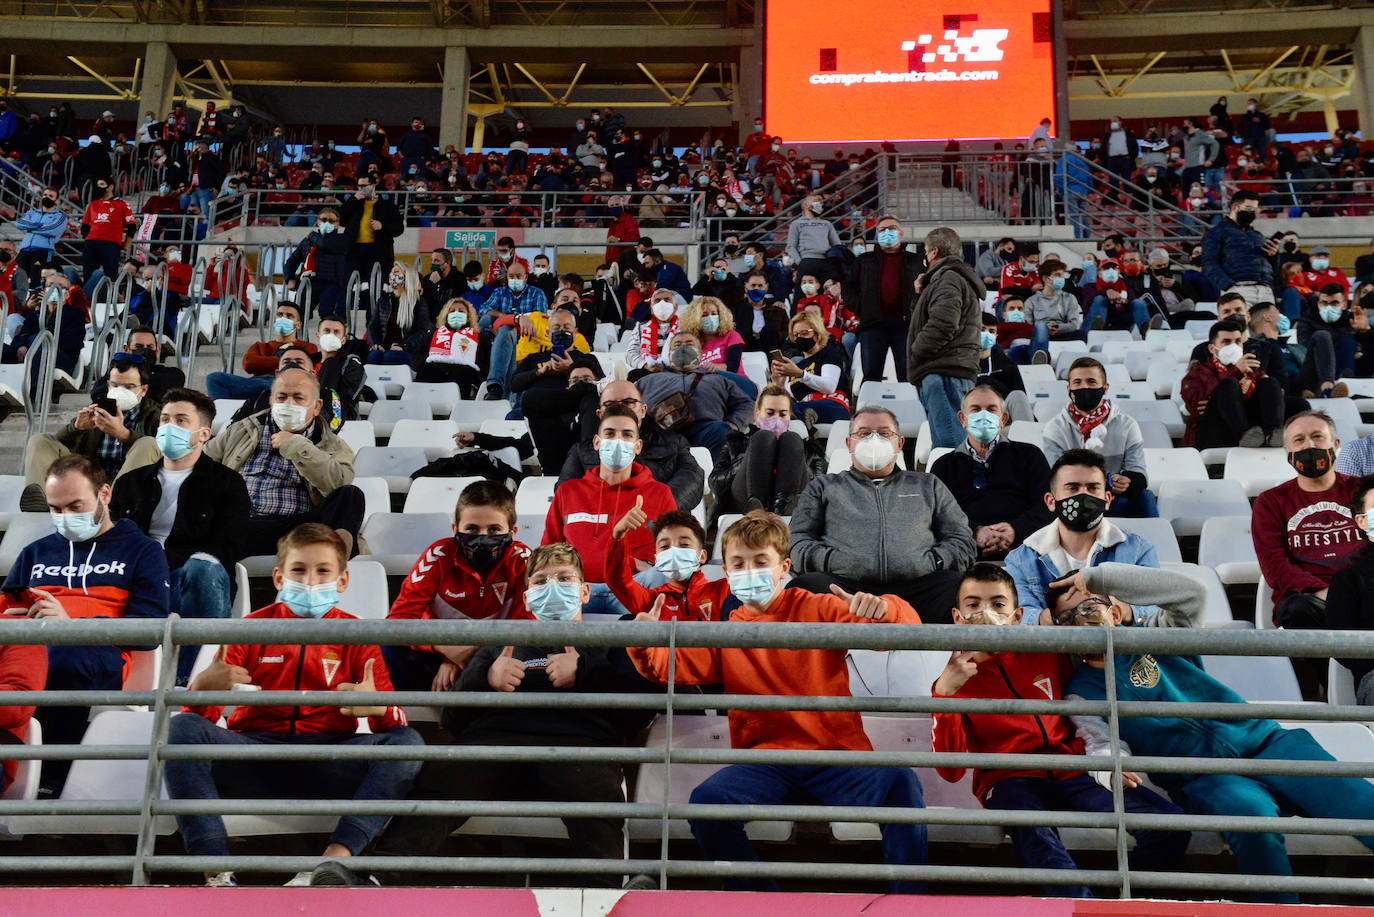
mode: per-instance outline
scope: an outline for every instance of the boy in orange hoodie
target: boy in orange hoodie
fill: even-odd
[[[384,759],[332,761],[168,760],[165,772],[169,798],[206,800],[238,796],[397,800],[405,797],[421,767],[421,761]],[[399,706],[235,706],[226,727],[217,726],[223,707],[190,707],[170,720],[168,743],[186,745],[330,744],[341,745],[423,745]],[[393,690],[377,646],[273,644],[222,646],[211,665],[192,680],[192,691],[223,691],[249,685],[268,690],[368,692]],[[354,619],[335,605],[348,584],[348,550],[335,530],[320,524],[307,522],[280,538],[273,578],[279,602],[248,615],[253,619]],[[322,856],[336,858],[358,855],[383,830],[389,815],[348,815],[341,818]],[[181,815],[177,821],[188,855],[228,856],[228,839],[221,815]],[[207,876],[207,886],[236,885],[232,872]],[[300,873],[288,884],[311,885],[311,873]],[[357,734],[357,719],[367,717],[372,733]],[[326,860],[315,872],[329,871],[333,865]]]
[[[1075,666],[1068,655],[1044,652],[975,652],[955,652],[932,688],[932,697],[1059,700]],[[934,752],[1069,755],[1084,755],[1084,744],[1069,717],[1053,714],[976,714],[936,713],[933,718],[933,748]],[[973,790],[986,809],[1113,812],[1110,772],[974,769]],[[979,562],[963,576],[952,621],[959,625],[1018,625],[1021,617],[1014,580],[1001,566]],[[1028,867],[1076,870],[1076,864],[1063,845],[1058,830],[1050,826],[1014,826],[1006,829]],[[1133,830],[1136,845],[1131,856],[1131,869],[1162,871],[1173,867],[1182,857],[1189,842],[1190,832]],[[1140,783],[1138,775],[1123,772],[1125,809],[1131,813],[1180,814],[1182,810]],[[1055,897],[1093,897],[1087,886],[1047,886],[1045,894]],[[956,783],[964,776],[964,768],[937,768],[942,779]]]
[[[893,595],[848,594],[835,585],[829,596],[781,587],[790,569],[788,528],[779,517],[756,510],[731,525],[721,539],[730,590],[743,605],[732,613],[732,622],[920,624],[920,617],[908,603]],[[911,768],[739,764],[722,768],[692,791],[691,804],[773,805],[788,803],[898,807],[924,807],[920,783]],[[726,693],[780,696],[849,696],[846,654],[842,649],[678,648],[675,653],[676,684],[723,684]],[[730,711],[731,747],[872,751],[858,712],[768,711]],[[708,861],[757,861],[741,821],[693,820],[690,827]],[[890,865],[921,865],[926,861],[926,827],[920,824],[882,824],[883,860]],[[632,647],[626,649],[641,674],[653,681],[666,684],[671,651],[662,647]],[[776,883],[767,879],[739,879],[737,888],[776,891]],[[893,882],[894,892],[923,893],[924,883]],[[640,619],[659,620],[666,598],[661,596]]]
[[[732,595],[727,579],[708,581],[699,568],[707,559],[705,530],[690,512],[676,510],[660,515],[653,523],[655,556],[654,567],[668,581],[650,590],[634,580],[636,571],[626,546],[626,534],[644,526],[648,517],[637,505],[616,524],[606,562],[607,585],[625,608],[635,614],[648,613],[659,595],[666,597],[660,618],[707,621],[728,619],[732,610],[742,604]]]
[[[599,454],[600,464],[578,479],[566,481],[557,488],[546,519],[542,545],[564,542],[574,545],[583,560],[585,580],[591,587],[590,599],[583,613],[624,614],[626,610],[607,587],[607,557],[613,529],[629,510],[636,507],[653,518],[678,508],[670,488],[654,479],[648,468],[633,461],[643,448],[638,414],[627,406],[614,404],[603,407],[593,445]],[[623,534],[630,557],[647,568],[654,560],[653,536],[645,529],[637,529]]]

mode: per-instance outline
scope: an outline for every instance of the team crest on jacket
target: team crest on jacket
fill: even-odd
[[[341,663],[341,659],[338,651],[331,648],[324,651],[322,657],[322,665],[326,683],[331,685],[337,673]]]
[[[1150,654],[1144,654],[1133,663],[1129,671],[1129,679],[1134,686],[1148,689],[1153,688],[1159,684],[1161,677],[1161,670],[1156,660]]]
[[[506,595],[508,583],[504,582],[499,583],[493,583],[492,588],[497,596],[499,601],[504,603],[506,599]]]
[[[1040,689],[1050,700],[1054,700],[1052,686],[1052,682],[1049,676],[1045,675],[1041,675],[1036,677],[1032,683],[1036,687]]]
[[[708,600],[709,601],[704,601],[699,604],[699,610],[702,620],[707,621],[712,620],[712,602]]]

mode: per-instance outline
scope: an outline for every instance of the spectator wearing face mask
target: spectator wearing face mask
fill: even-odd
[[[1202,268],[1204,276],[1219,290],[1234,289],[1245,297],[1250,306],[1263,302],[1275,302],[1272,282],[1275,275],[1273,260],[1279,251],[1279,240],[1266,238],[1252,226],[1259,212],[1259,195],[1243,189],[1231,196],[1229,214],[1205,233],[1202,240]]]
[[[513,265],[519,264],[523,268],[527,277],[531,266],[529,260],[515,252],[515,242],[511,236],[502,236],[496,240],[495,257],[490,259],[487,271],[486,283],[499,286],[505,282],[507,274]]]
[[[1299,380],[1304,388],[1301,397],[1347,397],[1350,391],[1342,379],[1354,376],[1356,354],[1359,346],[1345,287],[1329,283],[1319,291],[1315,299],[1306,303],[1296,325],[1298,344],[1307,350]]]
[[[811,194],[804,201],[802,215],[789,224],[786,251],[797,267],[798,279],[805,273],[822,280],[827,279],[833,275],[827,253],[842,244],[833,223],[821,216],[824,206],[823,198],[818,194]]]
[[[1309,254],[1309,270],[1299,270],[1291,274],[1281,294],[1280,307],[1291,320],[1300,317],[1305,302],[1327,286],[1332,284],[1339,285],[1343,291],[1351,289],[1347,276],[1338,268],[1331,266],[1329,247],[1317,246]]]
[[[983,251],[975,261],[975,268],[988,290],[996,290],[1000,288],[1000,281],[1005,265],[1016,260],[1016,242],[1008,236],[1000,239],[991,247]]]
[[[546,520],[542,545],[566,542],[573,545],[584,559],[586,580],[592,586],[590,600],[584,610],[594,613],[624,613],[624,609],[606,585],[606,554],[613,532],[627,526],[623,517],[635,508],[654,518],[678,508],[669,488],[655,480],[647,468],[634,461],[642,448],[639,416],[633,409],[615,404],[603,407],[597,432],[592,444],[600,459],[598,467],[556,489]],[[648,566],[654,562],[653,537],[645,529],[639,529],[618,535],[628,539],[625,547],[630,556]]]
[[[1247,329],[1244,320],[1237,316],[1218,321],[1209,331],[1208,359],[1194,363],[1182,380],[1179,393],[1188,412],[1183,444],[1201,449],[1238,446],[1253,448],[1276,445],[1284,415],[1284,393],[1278,381],[1267,377],[1261,369],[1259,357],[1244,348]]]
[[[206,454],[243,476],[253,505],[249,522],[248,545],[269,545],[301,523],[317,521],[346,534],[354,546],[363,520],[364,502],[362,491],[353,485],[353,452],[320,417],[323,404],[318,378],[308,370],[287,367],[272,382],[271,409],[230,424],[206,446]]]
[[[368,363],[379,364],[415,365],[422,362],[434,325],[430,318],[431,309],[424,299],[418,276],[413,266],[395,262],[391,267],[381,294],[377,299],[369,317],[367,336],[369,346]]]
[[[583,366],[591,368],[595,378],[601,378],[603,373],[599,361],[590,354],[590,344],[578,330],[576,324],[576,306],[569,301],[555,306],[548,314],[534,312],[528,316],[529,334],[522,333],[516,348],[516,368],[511,377],[512,394],[520,395],[530,388],[562,390],[566,388],[566,378],[573,368]]]
[[[696,335],[702,346],[701,365],[703,369],[726,374],[748,393],[757,391],[755,384],[740,372],[744,343],[742,336],[734,329],[734,316],[720,299],[710,296],[700,296],[692,300],[679,316],[680,329]]]
[[[884,408],[862,405],[854,414],[847,443],[853,463],[851,471],[814,477],[805,489],[792,514],[790,556],[797,575],[791,586],[827,595],[835,586],[848,592],[894,593],[909,602],[927,623],[948,623],[961,573],[975,557],[975,546],[965,515],[943,484],[931,474],[898,469],[897,462],[903,443],[895,416]]]
[[[102,268],[106,277],[116,276],[121,248],[127,238],[133,235],[138,223],[127,203],[116,196],[108,175],[95,183],[95,193],[82,218],[81,229],[85,242],[82,249],[82,281],[87,284],[97,267]]]
[[[18,249],[17,267],[26,273],[30,286],[37,287],[41,276],[41,269],[53,261],[56,242],[65,234],[68,224],[68,217],[58,206],[59,192],[55,187],[44,188],[36,206],[30,209],[16,220],[15,227],[25,232]]]
[[[1194,118],[1184,120],[1185,135],[1184,148],[1184,170],[1182,174],[1182,183],[1188,185],[1203,181],[1207,170],[1212,168],[1219,161],[1220,150],[1216,137],[1208,131],[1201,129]]]
[[[679,327],[676,298],[672,290],[655,289],[649,300],[649,316],[634,328],[635,342],[626,353],[626,363],[635,373],[634,381],[642,374],[661,371],[667,358],[668,343]]]
[[[742,429],[748,424],[752,399],[727,375],[700,369],[701,347],[699,340],[689,332],[680,331],[670,341],[669,358],[664,371],[644,376],[637,383],[648,411],[652,416],[656,409],[668,399],[680,396],[686,401],[686,411],[675,409],[668,412],[681,427],[680,431],[692,445],[705,447],[714,456],[718,454],[729,431]]]
[[[147,372],[148,386],[146,397],[151,404],[161,404],[165,391],[182,387],[185,383],[185,373],[176,367],[160,365],[156,333],[151,327],[139,326],[129,331],[125,341],[126,352],[130,363],[141,361]],[[102,379],[92,383],[91,394],[93,401],[108,396],[108,379]],[[113,358],[115,362],[123,362],[117,353]]]
[[[25,445],[24,470],[26,483],[21,499],[21,510],[40,512],[46,509],[42,492],[47,469],[59,458],[72,454],[85,456],[95,462],[110,481],[126,470],[156,461],[158,456],[153,437],[158,427],[158,406],[147,401],[147,370],[141,356],[136,363],[126,354],[125,359],[112,362],[107,379],[107,397],[114,405],[93,403],[85,407],[55,435],[41,433],[30,436]]]
[[[926,234],[924,246],[928,269],[916,282],[920,291],[912,309],[905,364],[908,380],[916,387],[931,426],[932,445],[952,448],[964,437],[956,418],[962,398],[974,385],[979,362],[982,304],[986,292],[972,267],[962,260],[962,244],[956,232],[948,227],[938,227]]]
[[[1136,160],[1139,155],[1139,145],[1135,134],[1124,126],[1120,116],[1113,116],[1102,137],[1102,148],[1106,167],[1123,181],[1129,180],[1135,169]]]
[[[395,262],[394,241],[404,230],[404,223],[396,205],[389,200],[377,197],[377,180],[361,172],[355,193],[347,198],[339,210],[339,222],[348,241],[347,259],[349,271],[358,271],[362,283],[369,284],[374,265],[379,265],[384,273]],[[364,305],[368,305],[377,292],[369,290]]]
[[[655,548],[654,568],[666,581],[651,590],[635,580],[635,565],[625,547],[627,533],[650,523],[647,514],[635,508],[622,518],[626,526],[618,526],[611,542],[607,564],[608,585],[622,605],[632,614],[649,613],[661,596],[660,618],[664,620],[717,621],[728,620],[731,612],[742,604],[732,595],[727,579],[709,580],[700,569],[707,559],[709,543],[701,523],[690,513],[679,509],[660,516],[651,523]]]
[[[427,350],[416,374],[417,382],[457,382],[463,400],[472,400],[482,379],[477,361],[478,341],[476,310],[463,298],[455,298],[448,301],[441,310]]]
[[[907,379],[907,349],[905,345],[909,329],[909,318],[916,299],[915,282],[922,269],[922,256],[906,247],[900,222],[895,216],[885,215],[877,220],[876,249],[859,253],[843,292],[843,300],[858,317],[858,339],[863,355],[862,375],[865,380],[882,380],[887,354],[891,352],[898,381]]]
[[[824,450],[814,438],[801,436],[789,429],[795,406],[791,395],[783,385],[768,385],[760,393],[754,405],[754,422],[745,429],[730,433],[709,477],[709,484],[714,495],[713,516],[764,509],[782,516],[790,516],[807,482],[826,472]]]
[[[763,129],[763,122],[761,118],[755,118],[753,125],[753,129],[741,142],[741,152],[746,158],[746,170],[752,174],[756,169],[759,158],[769,151],[772,139]]]
[[[1042,288],[1025,299],[1021,319],[1032,326],[1030,349],[1031,363],[1049,363],[1049,342],[1053,340],[1082,340],[1084,336],[1082,329],[1083,319],[1081,307],[1076,297],[1066,291],[1068,272],[1064,263],[1056,259],[1049,259],[1038,267],[1038,277]],[[1013,321],[1004,307],[1003,317],[1009,321]]]
[[[479,333],[491,336],[490,362],[485,400],[499,400],[506,397],[510,389],[510,377],[515,369],[518,333],[527,335],[534,333],[529,313],[547,313],[548,304],[542,291],[528,283],[527,271],[522,263],[516,261],[507,269],[506,284],[497,286],[479,311]]]
[[[417,117],[412,119],[409,130],[398,140],[397,151],[400,155],[400,175],[407,176],[412,174],[412,167],[416,170],[417,174],[425,169],[426,160],[434,154],[435,148],[432,136],[426,131],[423,119]]]
[[[981,317],[982,323],[979,344],[980,348],[978,374],[974,387],[991,386],[1007,403],[1007,410],[1015,420],[1033,420],[1033,411],[1025,391],[1024,382],[1018,367],[997,343],[997,319],[993,314],[984,312]]]
[[[789,336],[786,343],[790,355],[770,363],[770,381],[778,385],[788,386],[799,407],[798,411],[805,419],[809,411],[811,423],[829,423],[849,419],[850,411],[849,393],[850,383],[846,369],[847,358],[839,342],[830,338],[818,317],[812,312],[802,311],[789,320]]]
[[[1087,327],[1091,330],[1112,329],[1121,330],[1138,329],[1143,336],[1153,324],[1148,304],[1137,296],[1132,296],[1130,288],[1122,277],[1120,262],[1114,258],[1104,258],[1099,264],[1096,285],[1083,291],[1085,297],[1092,296],[1086,314]],[[1162,317],[1155,316],[1162,323]]]
[[[386,617],[390,620],[533,620],[525,605],[522,585],[530,549],[513,538],[518,531],[513,493],[502,483],[481,480],[464,488],[456,502],[452,536],[435,541],[418,559]],[[448,691],[479,647],[458,645],[383,646],[382,654],[397,690]]]
[[[85,338],[85,326],[89,316],[84,306],[86,301],[80,287],[72,285],[64,273],[55,272],[49,276],[41,297],[35,292],[30,292],[28,309],[9,343],[3,346],[3,363],[22,363],[29,348],[39,333],[44,330],[52,332],[57,338],[56,368],[70,375],[75,374]],[[39,364],[35,361],[30,382],[37,385]]]
[[[723,303],[728,310],[735,311],[743,301],[742,282],[733,272],[730,258],[724,254],[712,259],[709,269],[693,287],[691,292],[697,297],[711,297]]]
[[[347,261],[348,242],[344,234],[339,231],[339,212],[331,207],[325,207],[318,213],[316,225],[295,248],[285,262],[283,272],[287,279],[287,291],[296,291],[304,278],[309,278],[312,299],[320,316],[342,315],[344,292],[348,279],[349,269]]]
[[[278,368],[278,352],[288,345],[300,348],[313,358],[318,354],[318,346],[300,339],[301,323],[298,307],[292,303],[279,303],[272,327],[275,337],[265,342],[255,342],[241,360],[247,377],[221,372],[211,373],[207,378],[207,392],[212,399],[251,398],[271,387]]]

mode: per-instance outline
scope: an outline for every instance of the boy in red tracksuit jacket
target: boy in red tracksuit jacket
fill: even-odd
[[[732,622],[788,624],[851,623],[920,624],[920,617],[910,605],[896,596],[849,595],[835,585],[830,596],[781,586],[790,569],[788,528],[779,517],[756,510],[737,521],[721,536],[728,584],[743,606],[732,612]],[[722,684],[727,694],[798,696],[849,696],[848,668],[844,649],[692,648],[628,647],[627,652],[641,674],[653,682],[666,683],[671,659],[679,685]],[[733,765],[722,768],[692,791],[691,804],[782,804],[791,802],[916,808],[924,806],[919,780],[909,768]],[[859,712],[777,711],[730,711],[731,747],[872,751]],[[708,861],[750,861],[758,859],[740,821],[691,820],[691,829]],[[927,842],[924,824],[889,824],[881,826],[884,862],[890,865],[920,865],[926,861]],[[734,882],[738,888],[776,891],[773,880],[745,879]],[[660,595],[642,619],[660,620],[668,596]],[[925,889],[921,882],[893,882],[895,893],[919,893]]]
[[[1279,382],[1263,373],[1256,355],[1244,353],[1243,344],[1247,329],[1241,317],[1233,316],[1212,324],[1209,334],[1208,359],[1195,362],[1182,379],[1179,392],[1188,412],[1183,443],[1200,449],[1241,446],[1252,448],[1272,444],[1284,420],[1285,396]]]
[[[932,697],[1058,700],[1074,668],[1069,656],[1053,653],[955,652],[932,688]],[[1084,745],[1069,717],[1050,714],[1022,715],[936,713],[933,718],[933,751],[945,753],[1084,755]],[[988,809],[1110,812],[1114,811],[1109,772],[1042,771],[974,770],[973,792]],[[959,625],[1017,625],[1021,616],[1013,578],[996,564],[978,563],[962,579],[952,621]],[[1034,868],[1077,869],[1054,827],[1011,826],[1007,829],[1027,866]],[[1137,842],[1130,860],[1131,869],[1160,871],[1179,862],[1189,842],[1189,832],[1131,831]],[[1136,813],[1176,814],[1182,811],[1140,783],[1136,774],[1123,773],[1125,811]],[[1059,897],[1093,897],[1086,886],[1052,886],[1044,893]],[[964,768],[941,768],[936,771],[950,783],[963,778]]]
[[[419,557],[388,614],[389,619],[453,620],[498,619],[533,619],[525,607],[523,586],[530,549],[512,538],[517,531],[514,496],[503,483],[479,480],[463,489],[456,504],[453,537],[436,541]],[[396,689],[448,691],[479,646],[384,646],[381,650]]]
[[[614,404],[602,408],[598,431],[591,442],[600,455],[600,464],[581,478],[568,481],[558,487],[548,513],[541,544],[571,543],[583,559],[585,580],[591,585],[591,598],[583,612],[625,614],[626,610],[607,587],[606,560],[613,527],[632,508],[639,508],[653,518],[677,508],[670,488],[654,479],[648,468],[633,461],[643,448],[639,433],[640,419],[637,413],[624,405]],[[653,536],[642,527],[626,534],[626,549],[633,560],[651,564],[654,558]]]
[[[636,508],[629,511],[615,526],[606,562],[607,585],[624,607],[634,614],[648,613],[659,595],[666,597],[659,619],[718,621],[729,620],[730,612],[741,604],[731,593],[727,579],[708,581],[699,568],[707,559],[705,530],[690,512],[677,510],[660,515],[653,523],[655,553],[654,568],[666,578],[667,582],[652,589],[644,587],[634,579],[636,572],[626,546],[626,535],[644,525],[648,518],[642,509]]]
[[[237,796],[268,798],[351,798],[361,800],[397,800],[405,798],[421,766],[421,761],[390,760],[288,761],[240,761],[168,760],[165,773],[170,799],[212,799]],[[168,743],[205,745],[312,744],[413,746],[423,744],[399,706],[240,706],[230,714],[227,728],[217,725],[223,707],[189,707],[170,721]],[[373,692],[393,689],[377,646],[274,644],[221,646],[212,664],[192,680],[190,691],[222,691],[250,685],[263,690]],[[278,542],[277,565],[272,575],[279,601],[250,615],[249,619],[355,619],[334,606],[348,584],[348,548],[333,528],[309,522],[292,530]],[[348,815],[341,818],[322,856],[338,858],[360,854],[382,830],[389,815]],[[219,815],[184,815],[176,818],[188,855],[226,856],[229,848],[224,823]],[[232,872],[206,876],[208,885],[235,885]],[[372,733],[357,734],[357,718],[367,717]],[[309,885],[310,873],[299,873],[291,885]]]

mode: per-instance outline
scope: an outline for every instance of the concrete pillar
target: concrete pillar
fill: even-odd
[[[1359,28],[1354,43],[1354,56],[1356,72],[1353,88],[1362,136],[1366,139],[1374,137],[1374,26],[1364,25]]]
[[[167,43],[162,41],[151,41],[146,44],[143,61],[139,105],[136,122],[141,124],[144,111],[152,111],[157,119],[165,118],[170,111],[175,89],[175,82],[177,71],[177,60]]]
[[[468,87],[469,83],[469,59],[466,47],[445,47],[440,123],[439,128],[439,146],[441,150],[451,144],[461,150],[465,147]]]

